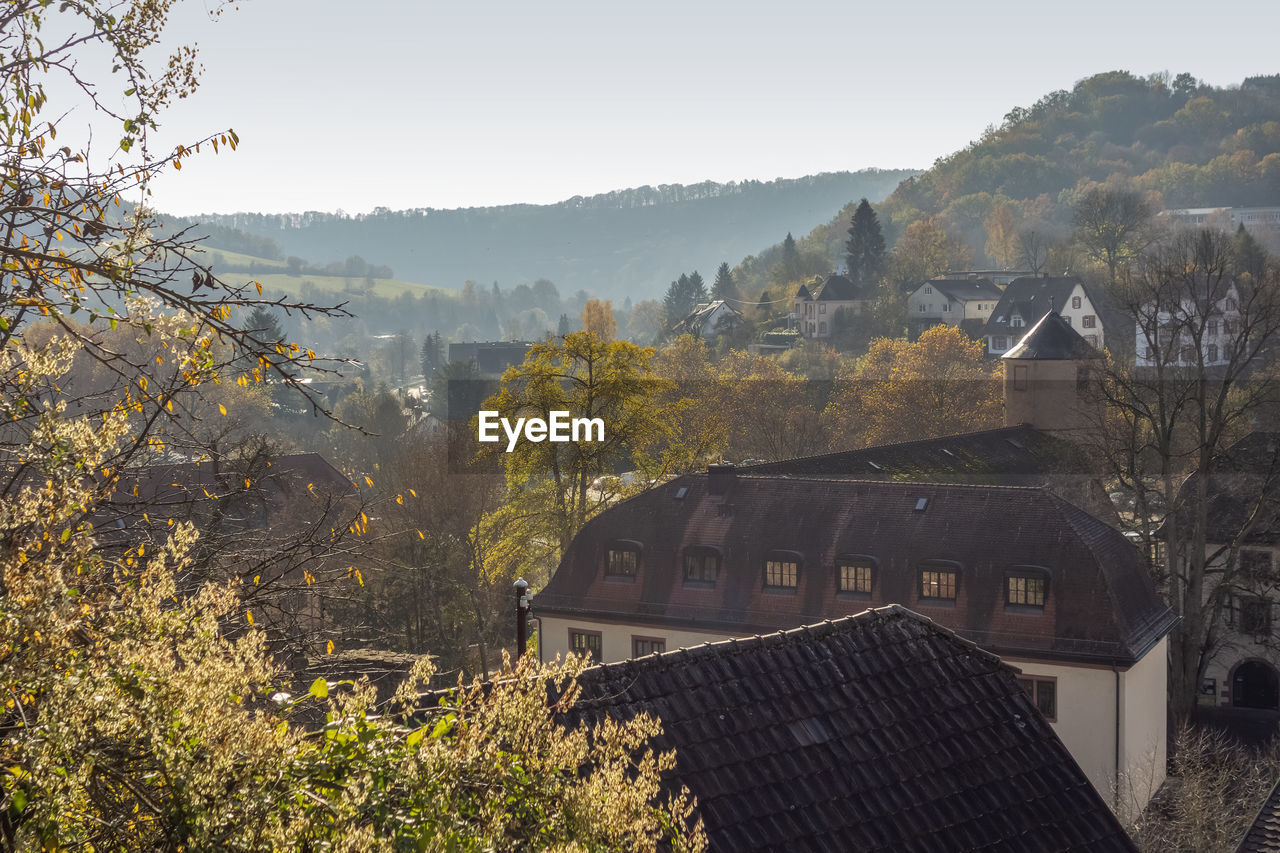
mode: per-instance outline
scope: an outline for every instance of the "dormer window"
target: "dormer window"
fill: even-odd
[[[797,588],[799,571],[803,556],[796,552],[786,551],[775,551],[769,553],[765,563],[764,586],[771,589],[793,590]]]
[[[702,584],[714,584],[717,578],[721,560],[721,555],[718,549],[706,546],[691,546],[685,549],[683,557],[683,569],[685,583]]]
[[[873,580],[874,560],[869,557],[854,555],[837,559],[836,568],[837,592],[868,596],[872,593]]]
[[[1047,597],[1049,582],[1047,569],[1019,565],[1007,573],[1005,584],[1005,603],[1007,608],[1043,610]]]
[[[637,576],[640,555],[642,550],[642,543],[631,540],[616,540],[607,546],[605,556],[605,576],[611,578],[633,579]]]
[[[957,564],[941,561],[932,561],[921,564],[920,573],[919,599],[924,602],[953,603],[957,597],[959,572]]]

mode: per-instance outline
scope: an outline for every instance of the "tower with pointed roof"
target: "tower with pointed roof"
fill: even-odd
[[[1071,435],[1098,425],[1097,411],[1100,403],[1092,389],[1091,377],[1095,375],[1094,364],[1101,355],[1054,310],[1049,310],[1014,347],[1003,355],[1005,418],[1006,426],[1029,424],[1043,430]]]

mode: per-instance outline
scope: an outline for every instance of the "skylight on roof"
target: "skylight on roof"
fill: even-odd
[[[687,494],[688,490],[688,486],[681,486],[677,491],[675,495],[675,499],[680,500],[685,498]]]
[[[945,448],[941,448],[943,453],[954,458],[956,457],[956,454],[949,449]]]
[[[928,498],[919,498],[915,505],[915,511],[919,512],[925,510],[928,504]]]
[[[882,467],[873,461],[867,459],[867,464],[877,471],[882,471],[883,469]]]

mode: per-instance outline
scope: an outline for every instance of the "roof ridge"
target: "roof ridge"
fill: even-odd
[[[810,482],[819,483],[851,483],[904,488],[930,488],[939,487],[951,489],[961,488],[966,489],[1024,491],[1050,493],[1047,487],[1038,485],[1021,485],[973,483],[949,483],[920,480],[862,479],[854,477],[822,476],[813,476],[786,474],[752,473],[738,471],[737,475],[739,479],[748,479],[766,481]]]
[[[986,650],[947,627],[896,602],[835,619],[827,619],[793,628],[742,637],[732,637],[650,654],[642,657],[595,664],[583,670],[583,674],[590,672],[602,673],[627,671],[643,661],[658,660],[669,666],[689,658],[738,652],[743,649],[781,645],[802,637],[827,636],[850,630],[855,626],[888,620],[892,618],[908,620],[927,626],[956,646],[971,654],[975,653],[995,664],[1017,673],[1019,669],[1003,661],[998,655]]]
[[[965,433],[954,433],[942,436],[881,444],[860,448],[853,448],[842,450],[789,458],[754,464],[750,466],[735,466],[739,472],[753,468],[785,463],[804,462],[855,453],[879,450],[896,450],[931,442],[936,442],[948,439],[966,439],[983,435],[993,435],[1004,431],[1027,432],[1042,432],[1032,425],[1024,423],[1015,425],[973,431]]]

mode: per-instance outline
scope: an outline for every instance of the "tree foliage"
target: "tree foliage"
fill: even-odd
[[[867,199],[863,198],[854,212],[848,232],[849,238],[846,247],[846,259],[849,278],[855,282],[877,284],[885,271],[886,259],[886,245],[877,216]]]

